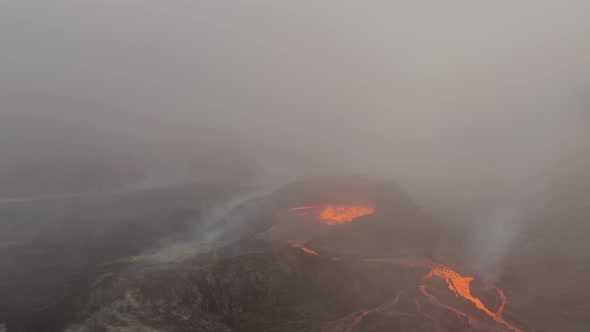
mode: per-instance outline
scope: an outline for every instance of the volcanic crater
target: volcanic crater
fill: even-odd
[[[174,263],[134,262],[103,265],[96,272],[97,276],[88,296],[80,300],[76,323],[71,325],[67,331],[115,330],[124,327],[131,331],[402,331],[528,331],[530,327],[510,313],[510,290],[486,282],[467,266],[459,266],[439,252],[442,228],[427,217],[403,189],[386,178],[349,176],[317,178],[294,183],[264,197],[250,200],[233,209],[229,214],[207,229],[207,233],[218,234],[217,238],[195,256]]]

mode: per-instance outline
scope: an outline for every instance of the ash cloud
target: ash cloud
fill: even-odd
[[[0,4],[1,19],[9,27],[0,31],[4,51],[0,54],[0,192],[3,198],[116,189],[110,188],[167,186],[183,183],[215,180],[251,181],[270,188],[309,176],[367,172],[394,178],[419,198],[428,196],[468,204],[468,209],[480,206],[481,202],[518,193],[528,200],[550,196],[555,182],[567,177],[572,165],[588,165],[588,88],[590,87],[590,21],[587,19],[588,1],[519,1],[520,2],[414,1],[381,2],[315,1],[276,1],[220,2],[220,1],[7,1]],[[508,206],[483,203],[490,212],[473,218],[475,226],[482,220],[501,218],[500,225],[483,222],[473,232],[480,241],[466,245],[475,246],[482,259],[497,265],[504,252],[486,244],[507,244],[527,218],[528,208],[513,214]]]

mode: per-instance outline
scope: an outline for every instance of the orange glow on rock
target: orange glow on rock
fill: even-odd
[[[444,280],[449,290],[453,292],[455,296],[463,298],[473,303],[476,308],[484,312],[498,323],[515,332],[521,332],[523,331],[507,322],[502,316],[503,311],[506,304],[506,297],[504,293],[500,288],[493,286],[501,300],[501,304],[496,313],[487,308],[480,299],[472,295],[470,287],[471,281],[475,279],[469,276],[465,277],[461,275],[457,272],[441,264],[421,258],[382,258],[362,259],[366,262],[376,262],[401,264],[412,267],[417,266],[430,268],[430,272],[422,278],[422,280],[434,277],[438,277]],[[426,285],[420,285],[420,291],[435,305],[450,310],[459,316],[465,318],[472,326],[478,322],[474,318],[459,310],[449,305],[443,303],[426,291]]]
[[[361,216],[373,213],[375,211],[374,207],[368,206],[341,205],[340,205],[327,205],[322,212],[319,218],[327,223],[333,222],[334,224],[349,222],[353,219]]]
[[[506,298],[502,290],[495,286],[494,287],[498,294],[502,302],[500,307],[497,312],[493,312],[486,307],[479,298],[476,297],[471,294],[470,285],[471,281],[475,278],[471,277],[464,277],[452,270],[443,268],[433,268],[429,274],[424,277],[424,279],[434,276],[437,276],[444,280],[447,284],[449,289],[458,297],[462,297],[472,302],[479,309],[483,311],[497,322],[510,328],[511,330],[519,332],[519,329],[511,325],[502,318],[502,312],[506,303]]]
[[[342,224],[351,221],[356,218],[365,215],[375,213],[375,207],[368,205],[356,205],[334,204],[328,204],[326,205],[318,205],[297,207],[289,209],[288,211],[302,211],[301,216],[312,216],[314,220],[324,224],[333,225]]]
[[[314,250],[307,248],[304,244],[304,243],[297,241],[289,241],[290,245],[295,248],[301,249],[304,252],[308,254],[310,254],[318,256],[318,253]]]

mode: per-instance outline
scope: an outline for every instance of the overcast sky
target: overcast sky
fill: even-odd
[[[255,176],[288,179],[325,174],[357,172],[389,175],[405,185],[416,188],[445,187],[460,191],[487,188],[534,187],[572,155],[583,155],[590,144],[587,128],[590,123],[590,1],[239,1],[65,0],[41,1],[3,0],[0,4],[0,180],[3,196],[83,190],[162,175],[162,182],[203,180],[214,174],[219,177]],[[84,183],[86,176],[98,179]]]

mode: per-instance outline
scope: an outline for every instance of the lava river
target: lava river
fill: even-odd
[[[385,313],[394,309],[399,302],[401,294],[417,294],[411,300],[418,313],[431,320],[435,331],[442,331],[441,322],[432,315],[424,311],[420,304],[419,298],[430,303],[434,306],[451,312],[464,322],[474,327],[487,323],[478,321],[474,316],[487,316],[506,329],[516,332],[522,332],[522,330],[512,325],[504,319],[502,315],[507,301],[505,294],[499,287],[492,286],[501,301],[500,305],[496,311],[492,310],[485,305],[480,298],[472,294],[470,286],[475,277],[464,276],[444,265],[425,257],[416,256],[414,257],[382,258],[364,258],[360,261],[371,264],[397,264],[412,267],[428,268],[429,272],[421,279],[439,278],[443,281],[455,297],[469,301],[474,305],[476,311],[468,308],[474,315],[471,315],[458,308],[439,299],[433,294],[429,292],[427,283],[421,284],[416,291],[403,290],[393,299],[377,307],[354,312],[338,320],[329,322],[325,325],[324,332],[343,332],[356,330],[367,315],[374,313]],[[293,208],[286,211],[299,211],[299,215],[305,219],[322,223],[332,226],[352,221],[354,218],[374,212],[374,207],[368,206],[342,205],[327,205],[304,206]],[[308,254],[322,257],[318,252],[305,246],[304,241],[287,241],[290,246],[297,248]],[[262,239],[266,233],[273,231],[278,225],[258,234],[255,238]],[[329,257],[334,261],[340,261],[341,257]]]
[[[477,297],[471,293],[470,285],[474,278],[462,276],[457,272],[441,264],[424,257],[402,257],[398,258],[368,258],[362,259],[363,262],[371,263],[399,264],[411,267],[416,267],[429,268],[430,272],[421,278],[424,280],[435,277],[442,279],[446,284],[448,288],[455,296],[469,301],[474,304],[476,308],[490,317],[499,324],[504,326],[509,330],[516,332],[522,332],[522,330],[508,323],[502,316],[503,311],[507,300],[505,294],[500,288],[493,286],[501,300],[501,304],[495,312],[491,310]],[[396,298],[378,307],[369,309],[361,310],[348,315],[343,318],[333,322],[328,323],[323,332],[335,331],[339,332],[352,331],[362,322],[363,318],[372,313],[386,312],[393,309],[400,299],[400,297],[404,291],[402,291]],[[453,306],[445,303],[438,299],[432,294],[428,292],[426,283],[419,286],[420,293],[425,297],[435,306],[452,312],[464,321],[473,326],[477,326],[478,322],[476,318]],[[433,321],[435,331],[441,331],[441,324],[437,319],[423,311],[417,299],[414,299],[415,306],[421,314]],[[303,243],[291,243],[292,246],[300,249],[309,254],[318,255],[317,252],[304,246]],[[333,260],[340,260],[340,258],[334,257]]]

